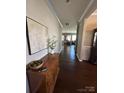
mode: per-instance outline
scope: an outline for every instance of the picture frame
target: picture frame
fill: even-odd
[[[39,52],[48,48],[48,41],[47,43],[48,37],[48,30],[47,26],[46,26],[35,20],[31,18],[26,16],[26,34],[28,47],[29,55],[31,55]]]

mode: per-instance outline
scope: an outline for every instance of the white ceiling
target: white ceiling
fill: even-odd
[[[87,7],[89,10],[89,5],[91,2],[95,2],[95,4],[97,0],[69,0],[68,4],[66,1],[68,0],[48,0],[50,4],[51,4],[53,8],[55,13],[56,13],[56,15],[61,23],[62,23],[63,27],[64,30],[68,32],[69,32],[71,29],[73,33],[74,29],[76,33],[76,27],[77,23],[81,18],[83,13],[84,13],[84,15],[87,10]],[[66,23],[69,23],[69,25],[66,25]],[[90,9],[92,10],[91,7]]]
[[[70,0],[69,4],[68,2],[67,4],[66,0],[49,0],[53,7],[57,15],[65,29],[66,27],[69,28],[70,28],[76,25],[78,20],[79,20],[82,14],[91,0]],[[69,25],[68,26],[64,24],[69,23]]]

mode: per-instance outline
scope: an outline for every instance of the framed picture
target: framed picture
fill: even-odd
[[[46,49],[47,49],[48,43],[47,45],[48,35],[48,28],[44,25],[31,18],[27,17],[26,18],[26,34],[28,46],[29,54],[31,55],[38,52],[43,50]]]

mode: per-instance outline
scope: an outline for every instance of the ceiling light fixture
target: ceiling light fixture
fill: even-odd
[[[71,0],[66,0],[67,3],[71,2],[69,1]]]
[[[66,26],[69,26],[69,23],[65,23]]]

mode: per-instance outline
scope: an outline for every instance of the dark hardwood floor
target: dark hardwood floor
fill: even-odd
[[[64,46],[64,49],[61,54],[60,59],[60,70],[56,83],[54,91],[54,93],[96,93],[97,81],[97,66],[95,65],[93,65],[87,62],[79,62],[76,57],[75,55],[74,46],[74,45],[70,46]]]

